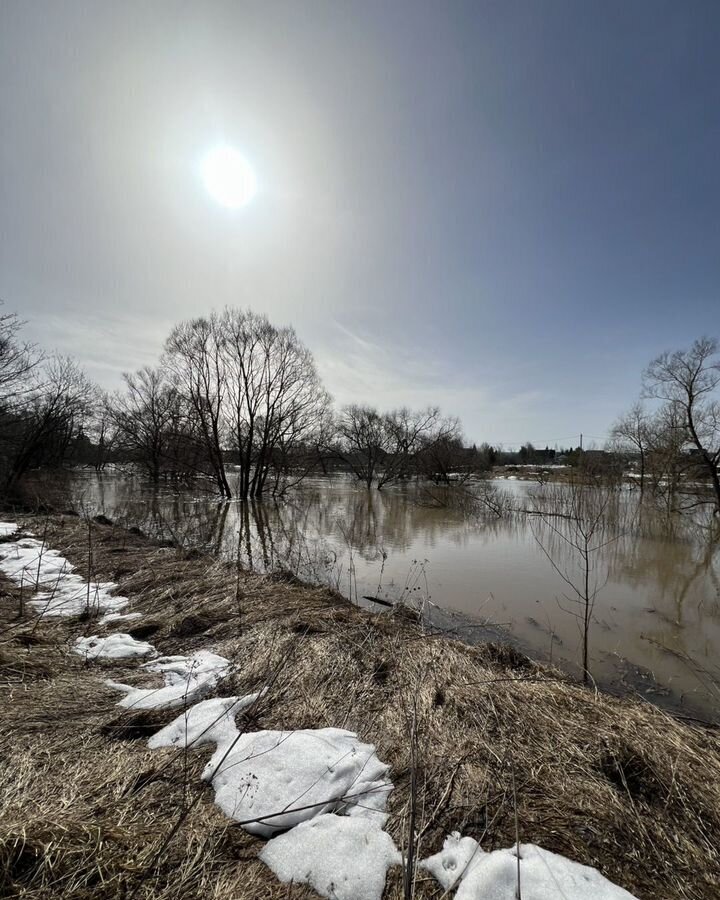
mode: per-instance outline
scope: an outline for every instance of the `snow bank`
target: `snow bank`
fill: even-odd
[[[18,530],[18,526],[14,523],[4,522],[0,522],[0,537],[4,537],[9,536],[13,534]]]
[[[148,746],[152,749],[163,747],[196,747],[212,743],[229,745],[239,734],[234,717],[254,704],[267,692],[265,688],[259,692],[240,697],[216,698],[199,702],[191,707],[149,739]]]
[[[487,855],[481,849],[477,841],[470,837],[461,837],[459,832],[454,832],[445,839],[442,851],[422,861],[420,867],[426,869],[433,875],[446,891],[451,889],[460,879],[466,876],[477,863]]]
[[[0,545],[0,568],[9,578],[17,583],[28,586],[35,591],[44,588],[27,604],[41,615],[52,616],[76,616],[88,611],[95,612],[116,611],[126,606],[129,601],[124,597],[111,595],[118,585],[108,582],[87,583],[81,576],[72,574],[75,567],[57,551],[47,547],[39,540],[27,537]]]
[[[170,656],[162,657],[142,665],[142,669],[163,674],[165,685],[160,688],[138,688],[110,681],[105,683],[112,688],[125,692],[126,696],[117,704],[126,708],[141,709],[171,708],[190,704],[214,688],[230,671],[230,661],[207,651],[201,650],[190,656]]]
[[[113,659],[142,657],[156,652],[153,645],[143,641],[139,641],[124,633],[117,633],[106,637],[92,636],[77,638],[73,649],[75,653],[84,656],[88,659],[105,658]]]
[[[203,780],[211,780],[216,793],[216,802],[229,817],[241,822],[249,832],[269,837],[323,813],[338,811],[352,817],[370,817],[378,828],[386,822],[387,815],[384,811],[388,794],[394,787],[386,778],[389,767],[378,759],[373,745],[360,742],[354,733],[336,728],[314,730],[264,731],[241,735],[230,742],[220,742],[203,774]]]
[[[421,863],[422,867],[431,871],[447,891],[458,879],[456,873],[460,874],[460,884],[454,900],[517,900],[518,859],[515,847],[486,853],[482,852],[475,841],[454,833],[446,841],[441,852]],[[520,886],[523,900],[557,900],[562,897],[577,900],[638,900],[624,889],[611,883],[595,869],[585,866],[532,844],[520,844]],[[479,851],[473,856],[473,845]]]
[[[381,830],[374,821],[362,818],[349,818],[332,814],[325,814],[300,824],[288,832],[269,841],[260,854],[260,858],[283,883],[308,883],[322,896],[334,900],[381,900],[389,867],[401,863],[401,856],[389,835]]]

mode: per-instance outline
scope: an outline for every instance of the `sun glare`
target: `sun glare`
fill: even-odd
[[[208,152],[203,159],[201,165],[202,180],[208,192],[214,200],[223,206],[234,209],[246,205],[253,197],[258,189],[255,175],[250,165],[238,151],[228,146],[220,146]]]

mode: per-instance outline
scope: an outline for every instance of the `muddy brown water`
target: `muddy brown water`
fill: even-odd
[[[72,475],[68,488],[76,505],[147,532],[240,559],[243,564],[261,571],[288,570],[303,579],[330,584],[355,602],[385,610],[365,598],[378,597],[388,603],[407,602],[423,607],[438,627],[453,629],[468,640],[505,635],[533,657],[549,660],[578,675],[582,651],[582,631],[571,585],[580,583],[583,573],[577,551],[531,516],[512,514],[497,516],[474,504],[449,502],[441,490],[415,484],[368,491],[347,477],[308,479],[281,501],[219,503],[210,492],[152,487],[138,477],[82,472]],[[599,684],[713,721],[720,720],[720,545],[708,541],[706,531],[685,518],[669,518],[638,502],[637,491],[622,491],[623,519],[605,545],[592,554],[592,583],[597,589],[589,633],[590,671]],[[528,508],[539,486],[520,481],[495,482],[514,508]]]

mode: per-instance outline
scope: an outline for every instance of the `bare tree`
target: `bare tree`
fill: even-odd
[[[461,433],[458,419],[443,419],[437,406],[418,411],[403,408],[384,414],[369,406],[350,405],[343,408],[337,421],[337,439],[334,452],[369,489],[375,481],[379,490],[388,483],[420,472],[423,467],[421,461],[424,455],[425,466],[429,465],[433,447],[440,448],[444,442],[458,441]]]
[[[421,452],[430,453],[433,447],[450,438],[458,440],[461,433],[460,425],[458,419],[443,419],[438,407],[429,407],[423,410],[414,411],[404,407],[386,414],[384,418],[384,428],[387,436],[386,443],[388,450],[382,469],[378,477],[378,488],[381,489],[386,483],[410,475]]]
[[[223,340],[217,314],[213,313],[209,318],[198,318],[181,323],[173,329],[166,343],[164,358],[165,367],[174,375],[176,385],[190,405],[216,484],[221,495],[228,498],[233,495],[225,472],[224,450],[226,438],[223,411],[227,389],[226,373],[224,369],[222,349]]]
[[[13,398],[23,394],[28,387],[27,381],[29,376],[38,365],[41,358],[35,347],[29,343],[20,341],[18,337],[22,324],[17,315],[12,313],[2,313],[0,317],[0,408]]]
[[[190,449],[194,442],[188,415],[179,392],[168,379],[165,372],[159,368],[144,367],[134,374],[123,374],[126,387],[125,393],[116,394],[111,407],[111,416],[117,431],[118,441],[123,455],[143,468],[152,481],[158,482],[162,475],[169,473],[175,477],[185,470],[197,471],[196,455],[185,452],[180,448]]]
[[[313,439],[313,433],[326,417],[330,399],[320,381],[311,352],[300,342],[293,328],[276,328],[264,315],[227,307],[217,321],[220,338],[221,358],[226,387],[224,420],[240,465],[240,497],[259,497],[266,489],[270,472],[275,470],[276,478],[270,481],[275,489],[279,488],[283,466],[288,466],[294,451]]]
[[[91,441],[91,463],[97,472],[102,471],[110,460],[118,444],[119,434],[113,412],[113,399],[106,391],[96,388],[93,392],[91,403],[92,411],[88,435]]]
[[[179,390],[187,399],[221,493],[230,498],[231,489],[225,470],[225,458],[232,456],[239,463],[238,494],[242,499],[261,496],[268,486],[278,490],[295,451],[314,441],[314,432],[326,417],[330,399],[321,383],[310,351],[301,343],[293,329],[275,327],[265,316],[234,308],[226,308],[223,312],[177,325],[166,344],[165,365],[172,372]]]
[[[717,398],[717,391],[720,384],[720,360],[718,356],[720,348],[716,339],[704,337],[695,341],[690,349],[663,353],[650,363],[644,374],[644,389],[646,396],[662,400],[669,405],[673,417],[679,424],[685,440],[694,450],[696,456],[712,486],[716,514],[720,514],[720,475],[718,471],[720,460],[720,405]]]
[[[66,356],[52,359],[41,371],[35,371],[33,385],[26,390],[26,396],[21,406],[12,411],[6,425],[5,438],[8,452],[5,488],[10,491],[30,469],[43,466],[60,466],[67,460],[74,443],[83,432],[92,411],[93,386],[75,362]]]
[[[586,473],[565,483],[547,485],[533,499],[530,512],[533,536],[554,569],[569,589],[563,596],[568,606],[560,606],[579,620],[582,643],[582,670],[585,683],[589,681],[589,651],[590,631],[595,601],[602,586],[597,573],[597,553],[620,536],[609,532],[609,522],[618,500],[617,481],[597,478],[591,484]],[[535,522],[541,522],[542,530],[535,526]]]
[[[337,435],[339,439],[336,446],[336,454],[350,469],[359,481],[363,481],[369,490],[373,482],[388,454],[390,445],[384,417],[372,406],[348,405],[342,409],[337,421]]]
[[[650,432],[649,417],[641,402],[636,402],[629,410],[618,418],[611,428],[610,439],[612,448],[620,452],[627,451],[638,455],[641,494],[644,490],[648,450],[650,446]]]

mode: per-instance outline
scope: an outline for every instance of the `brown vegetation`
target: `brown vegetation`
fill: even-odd
[[[514,843],[516,810],[521,838],[593,866],[644,900],[720,897],[720,737],[715,730],[683,723],[639,700],[617,699],[585,689],[515,653],[489,646],[475,647],[430,634],[408,612],[368,614],[329,591],[238,571],[230,564],[156,545],[112,526],[93,523],[91,575],[114,579],[144,617],[136,626],[157,626],[150,639],[165,654],[208,648],[231,659],[239,669],[219,693],[248,693],[271,681],[272,689],[254,715],[250,728],[347,727],[377,745],[379,757],[392,765],[389,830],[400,848],[410,847],[408,827],[414,809],[416,859],[438,851],[446,834],[455,829],[477,838],[486,850]],[[231,823],[214,804],[212,790],[198,779],[208,752],[149,751],[145,738],[177,714],[122,712],[103,678],[141,683],[133,662],[87,664],[67,648],[79,631],[97,632],[97,623],[18,618],[18,592],[6,582],[0,585],[0,667],[5,689],[0,726],[0,895],[38,900],[49,898],[210,898],[240,900],[315,896],[309,889],[281,885],[256,857],[262,842]],[[88,574],[87,524],[76,517],[26,521],[39,534],[47,526],[47,540]],[[441,897],[443,891],[419,869],[407,882],[417,898]],[[403,875],[399,869],[389,876],[386,897],[404,896]]]

